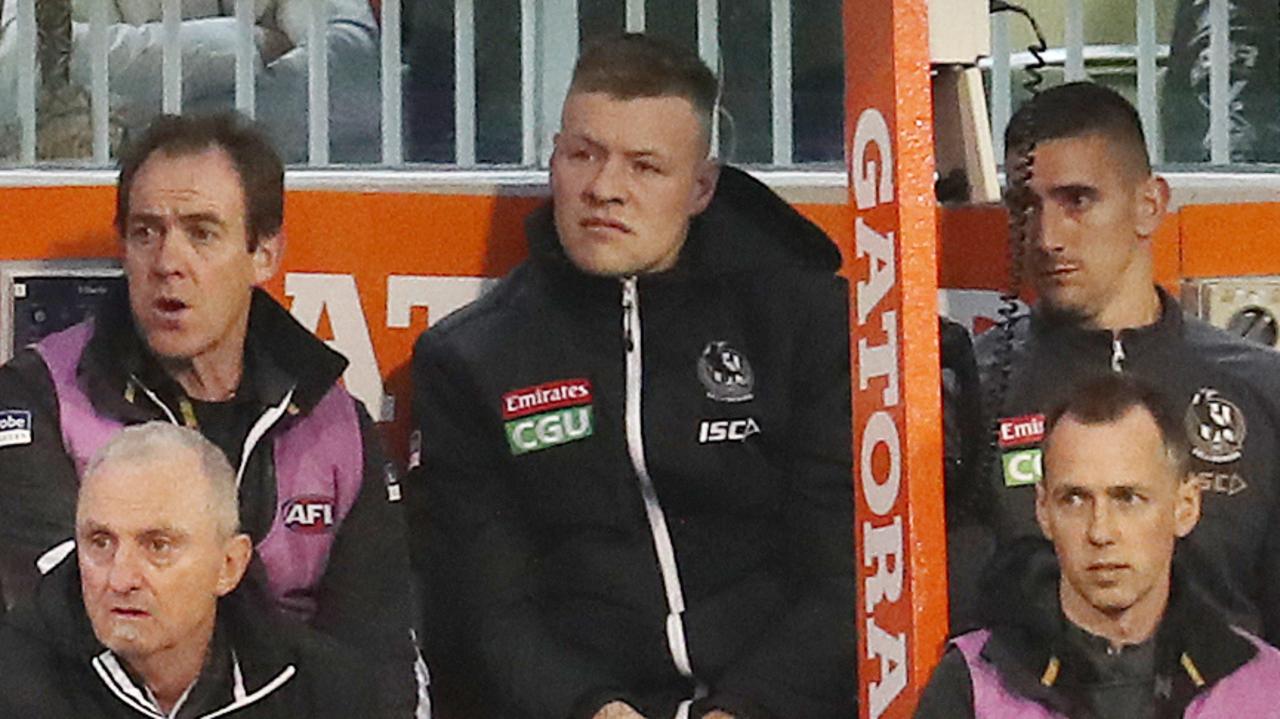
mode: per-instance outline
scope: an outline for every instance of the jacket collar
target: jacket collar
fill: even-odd
[[[217,622],[208,660],[186,700],[213,709],[213,713],[258,702],[291,681],[298,671],[296,655],[278,640],[291,630],[275,622],[273,609],[262,588],[262,566],[253,564],[238,588],[219,601]],[[18,606],[6,620],[19,631],[50,645],[54,653],[87,669],[118,700],[146,716],[162,718],[141,681],[120,660],[97,640],[83,605],[77,556],[73,552],[43,577],[32,600]]]
[[[707,209],[690,223],[689,234],[676,265],[669,271],[644,277],[647,284],[676,284],[699,278],[793,266],[811,267],[834,273],[840,267],[841,257],[836,245],[818,226],[804,217],[768,187],[747,173],[731,166],[722,166],[715,193]],[[576,269],[563,252],[555,226],[553,205],[549,202],[531,213],[525,224],[531,259],[535,265],[561,280],[572,279],[579,287],[617,294],[617,279],[588,276]]]
[[[1039,340],[1077,344],[1110,344],[1116,337],[1112,331],[1084,327],[1078,320],[1047,311],[1042,305],[1036,305],[1031,314],[1031,329]],[[1118,334],[1118,339],[1126,345],[1143,343],[1158,338],[1181,335],[1183,325],[1182,309],[1177,300],[1161,287],[1155,286],[1160,302],[1160,314],[1155,322],[1146,326],[1122,329]]]
[[[1059,574],[1051,550],[1045,553],[1046,540],[1036,538],[1013,544],[999,563],[1017,564],[1026,568],[1024,573],[997,586],[989,585],[987,591],[1001,591],[1009,600],[999,603],[1006,611],[1001,620],[991,622],[992,638],[983,649],[983,656],[995,665],[1021,695],[1036,699],[1074,717],[1081,709],[1054,687],[1060,684],[1087,684],[1096,678],[1091,658],[1087,656],[1089,642],[1073,641],[1057,597]],[[1240,668],[1257,654],[1254,646],[1226,623],[1220,612],[1208,605],[1191,585],[1184,581],[1175,561],[1169,604],[1155,635],[1155,666],[1158,682],[1163,682],[1168,690],[1162,698],[1169,706],[1184,707],[1195,695]],[[992,565],[991,578],[1002,572],[1000,566]],[[1028,554],[1044,561],[1028,561]]]
[[[347,367],[347,360],[299,324],[291,314],[260,288],[255,288],[251,302],[245,353],[245,362],[240,395],[261,406],[275,406],[293,389],[293,403],[304,411],[313,408]],[[137,332],[132,319],[126,293],[118,292],[109,298],[95,323],[95,330],[78,367],[95,405],[110,407],[117,413],[130,418],[139,411],[124,399],[131,378],[166,398],[176,398],[184,395],[178,384],[164,372]]]

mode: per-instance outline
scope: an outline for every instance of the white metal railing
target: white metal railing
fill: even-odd
[[[577,16],[578,0],[520,0],[520,162],[527,166],[545,165],[578,45],[577,23],[563,21]],[[460,168],[477,167],[476,0],[454,0],[454,163]],[[388,166],[402,165],[406,154],[402,97],[401,0],[381,0],[378,68],[380,72],[381,118],[381,163]],[[313,167],[330,165],[330,104],[327,3],[308,3],[311,13],[306,33],[307,77],[306,165]],[[772,163],[786,167],[794,162],[792,95],[792,0],[769,0],[770,24]],[[110,163],[110,100],[108,44],[108,4],[91,1],[88,19],[89,85],[94,165]],[[36,67],[36,0],[18,0],[15,30],[21,41],[17,104],[21,136],[18,163],[32,166],[36,161],[39,91]],[[178,113],[183,110],[183,21],[181,0],[162,0],[160,22],[161,77],[156,78],[163,112]],[[261,113],[255,82],[255,8],[253,0],[234,0],[234,17],[239,33],[235,44],[234,107],[251,118]],[[697,52],[714,69],[720,70],[719,0],[696,0]],[[630,31],[643,31],[646,25],[645,0],[625,0],[625,27]],[[720,134],[718,111],[712,133],[718,147]]]
[[[1133,68],[1135,102],[1146,133],[1149,153],[1155,162],[1163,163],[1165,155],[1164,139],[1161,135],[1160,106],[1157,91],[1161,71],[1170,54],[1170,46],[1158,42],[1156,28],[1157,0],[1136,0],[1134,16],[1135,45],[1102,45],[1085,43],[1085,0],[1065,0],[1050,6],[1062,13],[1063,36],[1061,46],[1050,48],[1041,54],[1048,67],[1060,68],[1065,81],[1086,79],[1090,69],[1118,65]],[[1231,163],[1231,135],[1230,131],[1231,75],[1229,0],[1210,0],[1209,87],[1208,138],[1210,166]],[[1003,135],[1012,111],[1014,71],[1033,66],[1036,61],[1031,53],[1011,46],[1009,24],[1022,21],[1008,12],[991,15],[992,56],[981,65],[990,72],[990,108],[994,145],[998,159],[1004,156]]]
[[[579,41],[578,0],[520,0],[519,63],[520,80],[519,163],[527,167],[545,166]],[[1083,78],[1098,67],[1120,65],[1134,76],[1136,106],[1146,128],[1151,156],[1159,163],[1164,156],[1160,127],[1159,73],[1169,56],[1169,46],[1158,41],[1156,26],[1157,3],[1170,0],[1135,0],[1134,45],[1103,45],[1087,43],[1085,0],[1040,4],[1061,14],[1063,33],[1059,44],[1043,55],[1068,80]],[[768,0],[770,76],[770,160],[775,167],[795,164],[793,0]],[[454,0],[454,164],[461,169],[477,168],[478,114],[476,0]],[[403,58],[400,29],[404,0],[381,0],[381,31],[377,49],[380,105],[380,159],[384,166],[404,165],[406,150],[402,96]],[[327,2],[307,2],[312,11],[306,33],[307,68],[305,161],[311,168],[330,165],[331,121],[342,122],[330,109]],[[1228,164],[1232,158],[1229,0],[1210,0],[1208,145],[1211,164]],[[39,91],[37,66],[35,0],[16,0],[17,65],[16,106],[19,165],[36,164]],[[85,2],[88,12],[89,97],[94,165],[110,163],[108,2]],[[1015,77],[1033,61],[1030,55],[1010,42],[1010,24],[1019,20],[1007,13],[992,14],[992,57],[982,64],[989,72],[989,104],[997,158],[1003,156],[1002,133],[1013,110]],[[156,80],[161,108],[171,113],[183,108],[182,0],[161,0],[162,73]],[[255,84],[254,0],[234,0],[234,16],[240,33],[235,48],[234,106],[251,117],[261,110]],[[696,0],[695,33],[698,53],[713,70],[721,71],[720,0]],[[644,30],[647,20],[645,0],[620,0],[626,29]],[[714,146],[720,148],[720,111],[715,113]],[[840,123],[838,115],[825,121]]]

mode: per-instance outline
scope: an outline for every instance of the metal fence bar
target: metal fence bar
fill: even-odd
[[[640,33],[644,32],[646,27],[646,20],[644,0],[626,0],[625,10],[626,14],[626,23],[625,27],[627,32]]]
[[[254,118],[256,113],[255,74],[255,0],[235,0],[235,15],[238,33],[236,42],[235,91],[235,105],[237,110],[250,118]]]
[[[698,0],[697,9],[697,32],[698,54],[702,59],[723,82],[723,74],[720,70],[718,31],[718,0]],[[716,108],[712,118],[712,133],[711,154],[718,157],[720,141],[720,99],[717,98]]]
[[[310,11],[307,46],[309,100],[308,104],[309,132],[309,165],[316,166],[329,164],[329,101],[327,17],[328,5],[324,2],[314,1],[309,3]]]
[[[537,62],[538,52],[536,0],[521,0],[521,51],[520,56],[521,78],[521,163],[526,166],[536,165],[538,156],[537,139],[537,86]]]
[[[182,110],[182,89],[181,14],[181,0],[163,0],[162,7],[162,80],[163,86],[162,105],[164,113],[179,114]]]
[[[1229,13],[1228,0],[1210,0],[1210,91],[1209,114],[1210,160],[1211,164],[1226,164],[1230,162],[1229,107],[1230,60]]]
[[[538,4],[542,14],[539,23],[539,38],[546,45],[540,45],[539,66],[541,85],[539,91],[540,111],[539,144],[539,160],[543,163],[549,163],[553,146],[553,137],[560,124],[561,109],[572,78],[572,69],[577,57],[580,41],[578,17],[578,0],[542,0]],[[575,19],[566,23],[565,18]]]
[[[1010,66],[1011,52],[1007,13],[996,13],[991,16],[991,75],[990,88],[991,128],[993,136],[993,149],[997,164],[1003,164],[1005,155],[1004,134],[1012,113],[1011,103],[1011,70]]]
[[[476,163],[476,86],[475,65],[476,57],[474,0],[455,0],[454,36],[455,84],[455,163],[463,167],[473,167]]]
[[[17,102],[21,135],[20,139],[19,158],[21,163],[31,165],[36,162],[37,104],[37,69],[36,65],[37,47],[37,29],[35,9],[35,0],[18,0],[14,30],[17,34],[18,54],[17,60],[19,67],[17,89]]]
[[[1064,42],[1067,54],[1064,69],[1064,77],[1067,82],[1077,81],[1086,79],[1084,59],[1084,9],[1083,0],[1068,0],[1065,6],[1065,19]]]
[[[772,83],[771,90],[772,108],[773,164],[778,165],[791,165],[793,157],[792,48],[791,0],[771,0],[771,57]]]
[[[1136,36],[1138,44],[1137,69],[1137,92],[1138,108],[1144,129],[1148,154],[1152,162],[1159,163],[1163,160],[1160,146],[1157,95],[1157,66],[1156,15],[1155,0],[1138,0],[1136,7]]]
[[[99,1],[90,5],[89,28],[91,125],[92,129],[93,162],[98,165],[106,165],[110,160],[109,129],[110,106],[109,108],[108,47],[107,28],[108,22],[107,5]]]
[[[381,33],[382,163],[389,166],[403,164],[403,127],[402,74],[401,17],[401,0],[382,0],[381,13],[381,27],[388,30]]]

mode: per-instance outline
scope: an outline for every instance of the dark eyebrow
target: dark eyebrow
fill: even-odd
[[[1056,199],[1059,198],[1079,196],[1096,197],[1100,194],[1100,190],[1095,186],[1084,184],[1076,183],[1056,186],[1050,188],[1048,194]]]
[[[214,213],[204,212],[197,212],[180,215],[180,220],[185,223],[192,224],[214,224],[220,226],[225,226],[224,220],[218,215]]]

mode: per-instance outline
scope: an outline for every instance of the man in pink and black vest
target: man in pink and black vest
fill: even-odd
[[[1125,718],[1187,717],[1197,719],[1236,717],[1280,717],[1280,651],[1230,623],[1179,578],[1174,548],[1192,531],[1200,517],[1200,487],[1188,469],[1189,454],[1184,426],[1156,391],[1128,375],[1114,374],[1084,384],[1049,418],[1044,451],[1044,479],[1036,487],[1036,518],[1056,553],[1059,575],[1055,591],[1040,592],[1044,584],[1026,576],[996,602],[986,628],[955,638],[921,698],[916,717]]]
[[[283,612],[360,650],[381,669],[384,698],[408,717],[419,702],[410,625],[408,565],[398,487],[365,410],[338,383],[347,361],[300,325],[259,287],[278,271],[283,251],[283,165],[263,136],[233,113],[203,117],[159,117],[122,157],[115,220],[128,294],[110,299],[94,319],[47,337],[0,368],[0,420],[13,431],[0,432],[0,552],[7,603],[30,594],[40,573],[48,573],[71,553],[77,485],[87,460],[124,426],[160,419],[196,429],[225,452],[236,474],[243,528],[252,538],[274,604]]]

